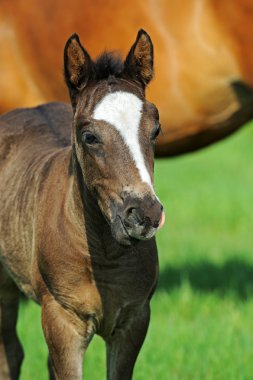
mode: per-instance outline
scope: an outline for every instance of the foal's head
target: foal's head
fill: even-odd
[[[74,117],[72,134],[73,152],[76,164],[80,167],[85,185],[97,199],[100,208],[104,216],[110,224],[113,236],[120,244],[129,245],[132,239],[148,239],[154,236],[155,232],[162,223],[163,217],[162,206],[155,194],[153,186],[154,152],[155,141],[160,129],[158,112],[156,107],[145,99],[145,88],[153,77],[153,45],[146,31],[140,30],[136,40],[124,62],[109,53],[105,53],[94,62],[81,44],[77,35],[71,36],[66,45],[64,54],[65,78],[69,91],[74,113]]]

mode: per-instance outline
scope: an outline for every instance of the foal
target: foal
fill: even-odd
[[[40,304],[42,312],[42,325],[49,352],[50,379],[69,380],[82,380],[82,363],[84,353],[95,332],[106,341],[107,359],[107,379],[112,380],[131,379],[134,365],[148,328],[150,312],[149,302],[156,286],[158,271],[157,251],[154,235],[164,219],[161,205],[155,194],[153,186],[153,155],[155,140],[159,132],[158,110],[145,99],[145,88],[153,76],[153,49],[151,39],[145,31],[141,30],[124,63],[107,52],[94,62],[82,46],[77,35],[73,35],[67,42],[64,53],[65,78],[69,91],[73,110],[67,105],[60,103],[47,104],[31,109],[18,109],[4,115],[0,118],[0,347],[0,380],[18,379],[23,352],[16,333],[16,323],[20,291]]]

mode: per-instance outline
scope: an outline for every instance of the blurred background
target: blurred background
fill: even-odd
[[[63,48],[68,37],[74,32],[78,33],[83,44],[93,57],[105,50],[120,50],[123,58],[134,41],[139,28],[144,28],[150,35],[154,44],[155,62],[155,77],[146,96],[159,107],[163,133],[157,144],[156,156],[164,158],[156,160],[155,181],[158,194],[165,206],[167,217],[165,226],[158,235],[161,276],[157,291],[152,302],[152,317],[150,329],[135,370],[134,379],[213,380],[251,379],[253,371],[253,218],[251,208],[253,196],[253,176],[252,159],[253,131],[250,121],[253,116],[253,48],[253,0],[139,0],[123,2],[112,0],[60,0],[0,0],[0,113],[14,108],[32,106],[48,101],[69,101],[63,78]],[[18,329],[26,354],[21,380],[47,379],[46,362],[47,351],[41,332],[39,307],[29,302],[21,305]],[[95,338],[86,355],[85,374],[87,379],[98,380],[105,378],[105,354],[102,340]],[[242,127],[241,132],[223,140]],[[198,150],[219,141],[219,143],[203,150]]]

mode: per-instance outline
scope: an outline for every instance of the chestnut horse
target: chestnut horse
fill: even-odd
[[[81,380],[83,355],[94,334],[98,334],[106,341],[107,357],[107,379],[112,380],[131,379],[134,364],[145,337],[149,323],[150,312],[149,303],[156,285],[158,272],[157,251],[154,235],[165,219],[162,206],[154,192],[153,181],[154,144],[160,129],[157,107],[145,99],[145,89],[153,76],[153,45],[147,33],[140,29],[136,40],[124,62],[113,54],[105,53],[94,62],[81,44],[77,35],[73,35],[66,44],[64,54],[65,79],[69,90],[73,112],[70,106],[62,103],[50,103],[36,108],[15,110],[0,117],[0,339],[0,380],[18,379],[23,353],[15,329],[20,291],[41,305],[43,330],[49,351],[50,379],[67,380]]]
[[[36,105],[42,102],[54,100],[66,100],[67,95],[62,83],[61,76],[62,67],[60,57],[67,36],[76,31],[87,41],[87,47],[94,57],[102,50],[118,46],[126,53],[129,39],[133,37],[137,28],[144,28],[151,33],[156,49],[156,80],[150,91],[149,98],[159,106],[163,133],[158,139],[156,154],[160,156],[171,156],[198,149],[229,135],[253,117],[253,51],[252,47],[253,33],[253,0],[167,0],[129,0],[125,2],[114,0],[72,0],[69,7],[69,0],[1,0],[0,9],[0,109],[4,111],[15,107]]]

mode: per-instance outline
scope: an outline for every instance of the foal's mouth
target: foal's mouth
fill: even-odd
[[[112,221],[111,226],[111,231],[113,236],[118,243],[125,246],[130,246],[131,244],[131,236],[130,236],[126,227],[120,215],[116,215],[115,219]]]
[[[127,246],[131,245],[133,241],[140,240],[148,240],[154,237],[157,231],[163,227],[165,220],[165,214],[162,210],[160,221],[154,226],[150,223],[137,224],[133,226],[128,225],[127,223],[123,221],[119,213],[111,224],[111,229],[113,237],[117,240],[119,244]]]

